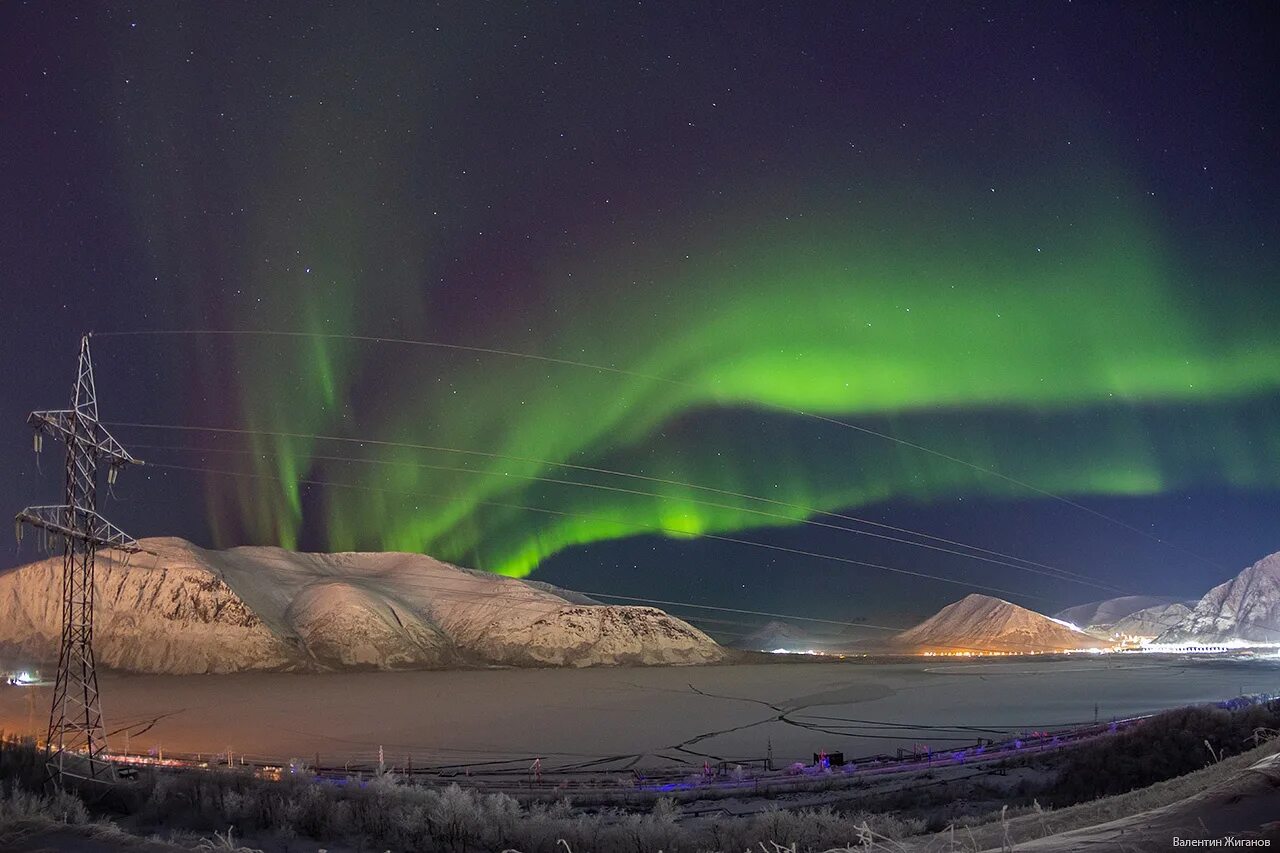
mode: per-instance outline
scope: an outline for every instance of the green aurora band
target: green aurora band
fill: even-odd
[[[1201,304],[1170,275],[1170,251],[1140,214],[1113,202],[1116,192],[1080,200],[1061,189],[1050,195],[1057,218],[1077,224],[1046,240],[1019,227],[1029,210],[1010,204],[998,236],[987,221],[957,232],[953,210],[880,204],[876,220],[900,228],[870,229],[868,217],[835,216],[818,227],[741,227],[750,237],[713,241],[676,262],[624,254],[548,274],[553,300],[527,330],[476,343],[610,366],[675,382],[516,358],[322,339],[236,341],[247,382],[241,407],[250,428],[347,435],[475,450],[505,459],[382,447],[365,451],[384,465],[315,462],[313,454],[350,452],[293,439],[255,439],[256,473],[281,481],[212,482],[215,520],[234,510],[253,539],[292,546],[308,522],[333,549],[415,550],[506,574],[526,575],[549,556],[569,546],[655,531],[675,536],[730,532],[787,522],[758,510],[791,517],[903,498],[927,502],[965,494],[1029,497],[1009,482],[906,447],[803,417],[794,410],[844,418],[1066,495],[1140,495],[1209,482],[1253,489],[1280,483],[1273,395],[1280,383],[1280,348],[1262,315],[1225,318],[1223,308]],[[549,461],[614,469],[793,503],[783,508],[664,483],[641,482],[557,468]],[[371,491],[327,490],[321,522],[306,518],[297,480],[310,477],[360,485]],[[311,331],[377,332],[351,315],[334,324],[333,303],[303,313]],[[358,388],[381,370],[395,391],[362,399]],[[529,482],[528,477],[559,478],[652,494]]]
[[[176,328],[286,330],[444,341],[598,364],[671,381],[509,357],[322,338],[240,337],[190,345],[194,365],[187,423],[436,445],[492,453],[494,458],[369,445],[358,452],[385,465],[318,461],[317,455],[358,455],[350,446],[262,436],[244,441],[258,479],[207,478],[208,517],[217,543],[417,551],[506,574],[526,575],[551,555],[575,545],[655,531],[684,536],[781,525],[810,511],[977,495],[1030,497],[1009,482],[904,446],[795,414],[797,409],[867,426],[1065,495],[1146,495],[1209,483],[1247,489],[1279,486],[1280,290],[1269,234],[1235,233],[1214,246],[1190,245],[1121,144],[1089,132],[1106,126],[1083,83],[1048,99],[1001,89],[1008,103],[967,143],[968,111],[921,114],[937,121],[904,149],[898,123],[830,97],[784,149],[697,149],[699,137],[669,144],[699,164],[697,181],[652,174],[604,129],[638,111],[637,131],[671,125],[662,99],[617,99],[609,79],[594,107],[600,126],[584,122],[576,94],[594,78],[559,68],[526,85],[472,43],[506,51],[525,28],[573,40],[575,29],[521,10],[459,9],[448,26],[408,26],[400,17],[355,8],[313,29],[254,9],[233,17],[211,9],[197,27],[150,25],[151,51],[125,52],[103,120],[119,135],[142,276],[155,277],[156,314]],[[784,501],[784,508],[678,486],[563,470],[557,462],[620,470]],[[253,34],[282,27],[309,35],[257,50]],[[822,127],[867,129],[855,159],[845,138],[818,138]],[[532,482],[532,476],[578,480],[652,495]],[[341,481],[371,490],[305,490],[304,479]],[[682,110],[687,86],[674,77],[667,91]]]

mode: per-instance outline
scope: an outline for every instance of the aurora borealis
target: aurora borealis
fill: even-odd
[[[1095,591],[823,532],[793,523],[818,511],[848,512],[955,534],[972,524],[946,508],[978,505],[991,520],[961,539],[1058,563],[1123,586],[1165,577],[1171,588],[1201,589],[1226,573],[1002,478],[808,414],[884,433],[1080,502],[1226,563],[1280,548],[1262,528],[1221,553],[1223,531],[1190,530],[1172,503],[1202,500],[1206,528],[1222,516],[1273,518],[1280,490],[1280,364],[1274,24],[1261,5],[987,6],[821,4],[728,9],[497,4],[358,8],[145,6],[6,9],[7,89],[17,107],[5,141],[19,163],[5,241],[11,269],[6,344],[23,375],[5,377],[5,421],[16,432],[28,402],[63,384],[65,343],[84,331],[233,330],[311,334],[103,337],[97,347],[107,420],[242,429],[257,435],[121,429],[147,460],[253,476],[155,471],[128,499],[166,504],[130,525],[138,533],[179,532],[203,544],[410,550],[497,572],[591,578],[647,593],[639,566],[656,553],[694,577],[717,602],[763,558],[696,535],[725,534],[1022,589],[1071,604]],[[16,438],[2,457],[24,493],[39,480]],[[343,335],[448,343],[544,358],[347,339]],[[335,443],[298,435],[323,435],[469,451]]]

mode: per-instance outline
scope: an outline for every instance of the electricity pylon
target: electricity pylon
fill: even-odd
[[[120,467],[139,463],[100,425],[88,335],[82,337],[77,375],[69,410],[31,412],[27,422],[35,429],[34,448],[40,452],[45,434],[61,439],[66,443],[65,504],[29,507],[16,515],[19,538],[24,523],[40,529],[47,543],[50,533],[63,538],[62,619],[59,659],[46,744],[46,760],[52,776],[61,784],[75,778],[109,783],[115,779],[113,766],[105,758],[106,748],[93,646],[94,584],[95,556],[99,548],[116,549],[128,555],[143,550],[135,541],[96,512],[99,464],[108,465],[107,482],[113,485]]]

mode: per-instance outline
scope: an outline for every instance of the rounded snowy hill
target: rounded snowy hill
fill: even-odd
[[[1069,622],[1086,629],[1094,627],[1110,627],[1135,614],[1183,602],[1173,597],[1136,595],[1113,598],[1070,607],[1056,614],[1056,618]]]
[[[419,554],[393,553],[304,554],[271,547],[241,547],[224,551],[206,550],[178,538],[143,539],[145,550],[125,563],[104,551],[97,559],[95,647],[101,665],[130,671],[173,674],[293,669],[302,670],[425,668],[470,665],[560,666],[701,664],[722,661],[726,651],[699,630],[655,608],[595,604],[588,598],[547,585],[464,569]],[[0,653],[38,663],[56,659],[59,635],[61,556],[17,568],[0,576]]]
[[[995,597],[979,594],[972,594],[941,609],[938,613],[912,628],[895,636],[891,644],[896,647],[913,651],[942,653],[965,652],[1039,653],[1085,649],[1099,646],[1096,638],[1054,619]]]

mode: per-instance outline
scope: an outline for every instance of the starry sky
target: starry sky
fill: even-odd
[[[58,496],[59,449],[33,457],[25,412],[65,405],[79,335],[92,330],[104,421],[150,467],[127,472],[103,512],[134,535],[181,535],[203,545],[272,544],[313,550],[412,550],[480,568],[598,592],[842,620],[905,623],[969,592],[985,589],[1042,611],[1132,591],[1193,597],[1280,546],[1280,284],[1276,21],[1265,3],[352,4],[9,3],[0,8],[3,309],[0,313],[0,494],[13,510]],[[33,557],[7,550],[0,566]]]

